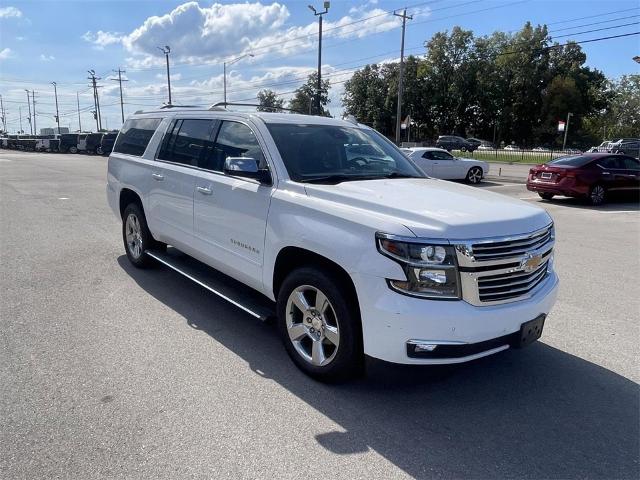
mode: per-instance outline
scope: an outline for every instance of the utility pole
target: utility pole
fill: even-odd
[[[77,131],[81,132],[82,131],[81,124],[80,105],[79,104],[79,92],[75,92],[77,93],[77,108],[78,118],[79,130]]]
[[[122,70],[119,67],[118,70],[113,70],[113,71],[118,73],[118,79],[112,78],[111,80],[119,82],[120,98],[122,123],[124,124],[125,118],[124,120],[123,98],[122,82],[125,81],[129,81],[126,79],[123,80],[121,75],[122,73],[126,73],[126,71]]]
[[[99,132],[101,129],[101,119],[98,93],[96,81],[101,79],[99,77],[95,77],[95,70],[88,70],[90,77],[87,78],[92,81],[92,85],[94,97],[94,105],[96,114],[95,115],[97,131]]]
[[[403,84],[404,64],[404,47],[406,24],[407,19],[411,20],[414,16],[406,14],[406,7],[401,15],[394,11],[393,15],[402,18],[402,27],[401,50],[399,70],[398,93],[396,119],[396,142],[399,146],[400,144],[402,105]]]
[[[22,128],[22,121],[21,110],[21,106],[19,106],[19,119],[20,133],[22,134],[23,129]]]
[[[0,94],[0,107],[2,118],[3,127],[3,131],[6,132],[6,119],[5,112],[2,99],[2,97]]]
[[[30,99],[29,92],[26,88],[25,91],[27,94],[28,105],[29,111],[29,116],[28,120],[30,127],[30,133],[33,134],[33,127],[31,117],[31,112]]]
[[[58,106],[57,91],[57,85],[55,81],[50,83],[54,86],[55,103],[56,107],[56,113],[55,117],[57,125],[58,134],[60,134],[59,112]]]
[[[566,122],[564,135],[563,146],[563,150],[567,149],[566,148],[567,137],[569,128],[569,125],[570,119],[573,114],[570,112],[568,112],[567,116],[567,120]]]
[[[168,85],[168,104],[172,106],[171,89],[170,79],[169,60],[170,47],[166,46],[164,47],[158,47],[158,49],[162,51],[166,58],[167,81]]]
[[[33,125],[34,135],[37,135],[36,115],[36,108],[35,91],[32,91],[32,95],[33,113]]]
[[[314,14],[314,15],[319,17],[318,56],[317,79],[317,89],[315,102],[316,104],[316,112],[319,116],[321,112],[321,93],[322,89],[321,70],[322,46],[322,35],[323,15],[327,13],[330,6],[330,1],[325,1],[323,5],[324,7],[324,11],[318,13],[312,5],[308,5],[308,7]]]

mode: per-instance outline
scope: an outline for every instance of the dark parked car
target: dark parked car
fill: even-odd
[[[444,149],[448,151],[454,150],[469,151],[471,152],[477,149],[480,144],[481,143],[471,142],[461,137],[457,136],[439,136],[436,142],[436,147]]]
[[[640,139],[624,138],[610,144],[611,152],[616,153],[620,153],[638,158],[640,157]]]
[[[61,134],[59,137],[60,141],[59,146],[59,151],[62,153],[78,153],[78,142],[79,134]]]
[[[606,199],[608,192],[619,191],[640,191],[640,162],[630,156],[617,154],[601,153],[586,153],[581,155],[568,156],[555,159],[548,163],[531,168],[527,181],[527,189],[536,192],[545,200],[550,200],[556,195],[572,197],[586,198],[594,205],[602,204]]]
[[[92,133],[86,136],[86,145],[85,149],[87,153],[93,154],[97,153],[102,141],[103,133]]]
[[[118,132],[108,132],[103,135],[99,149],[96,153],[103,155],[108,155],[112,152],[113,148]]]

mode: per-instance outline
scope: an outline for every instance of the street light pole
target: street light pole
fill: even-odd
[[[167,82],[168,84],[168,104],[172,106],[171,87],[170,80],[169,59],[170,48],[169,46],[165,46],[163,47],[158,47],[158,49],[164,53],[166,58]]]
[[[393,15],[402,18],[401,56],[400,54],[399,72],[398,91],[396,118],[396,143],[400,145],[401,125],[403,84],[404,64],[404,45],[406,25],[406,20],[414,18],[411,16],[406,14],[406,7],[401,15],[394,11]]]
[[[226,69],[227,65],[231,65],[236,63],[242,59],[248,57],[254,57],[254,53],[249,53],[240,56],[227,62],[223,62],[223,98],[225,105],[227,102],[227,73]]]
[[[320,116],[321,110],[321,95],[322,87],[321,72],[322,50],[322,35],[323,15],[327,13],[330,6],[330,1],[325,1],[323,5],[325,11],[319,12],[311,5],[308,5],[308,8],[315,14],[313,15],[319,17],[318,49],[317,83],[317,89],[315,102],[316,104],[316,114]]]
[[[54,86],[54,92],[56,109],[56,113],[55,117],[57,125],[58,134],[60,134],[59,114],[58,104],[57,93],[57,85],[55,81],[50,83]]]
[[[567,137],[569,128],[569,125],[570,119],[573,114],[570,112],[568,112],[567,116],[567,120],[566,122],[564,135],[563,146],[563,150],[567,149],[566,148]]]

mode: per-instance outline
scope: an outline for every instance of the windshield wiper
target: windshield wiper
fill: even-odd
[[[384,179],[407,178],[424,178],[413,175],[396,172],[379,175],[368,174],[370,175],[338,174],[327,175],[325,176],[312,177],[305,179],[299,180],[304,183],[318,183],[337,184],[346,181],[375,180]]]
[[[378,176],[364,175],[333,174],[331,175],[312,177],[300,180],[300,182],[307,183],[321,183],[336,184],[345,181],[369,180],[372,179],[379,178]]]

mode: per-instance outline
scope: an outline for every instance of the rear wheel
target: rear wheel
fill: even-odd
[[[554,194],[545,192],[540,192],[538,193],[541,198],[548,201],[552,200],[554,198]]]
[[[73,146],[71,146],[70,148],[69,146],[68,152],[74,154],[76,154],[78,151],[77,147]]]
[[[589,200],[591,204],[595,206],[603,204],[605,202],[606,194],[606,190],[602,185],[598,184],[591,188],[589,195]]]
[[[477,184],[481,182],[483,173],[481,168],[479,167],[472,167],[468,172],[466,178],[467,181],[472,184]]]
[[[136,267],[141,268],[145,268],[152,265],[152,259],[144,253],[154,247],[154,240],[148,228],[144,214],[141,207],[135,203],[131,203],[124,209],[122,232],[125,249],[129,261]]]
[[[277,309],[278,317],[278,326],[282,340],[289,355],[295,364],[308,375],[323,381],[333,381],[346,379],[354,376],[362,371],[363,361],[359,323],[359,317],[349,290],[340,279],[322,270],[312,267],[305,267],[293,271],[284,281],[278,295]]]
[[[101,147],[99,145],[96,149],[96,154],[101,155],[103,155],[103,151]]]

